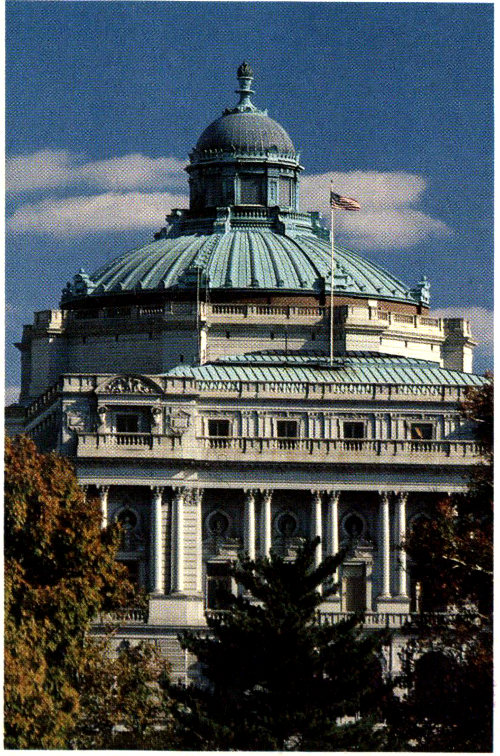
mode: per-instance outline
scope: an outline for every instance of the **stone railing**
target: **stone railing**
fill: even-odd
[[[98,614],[94,621],[97,624],[143,624],[147,623],[148,617],[148,611],[146,607],[125,607],[119,609],[107,612],[102,612]]]
[[[405,627],[409,629],[423,624],[427,626],[441,626],[454,615],[444,612],[406,613],[395,613],[361,612],[359,615],[362,626],[366,628],[379,629],[387,628],[396,629]],[[337,612],[329,612],[319,611],[316,616],[318,624],[334,625],[354,617],[356,613],[343,611]],[[207,619],[216,618],[224,620],[230,610],[206,610],[205,615]]]
[[[384,330],[409,331],[444,337],[444,320],[437,318],[415,314],[393,312],[374,308],[355,305],[343,305],[335,308],[335,321],[346,326],[368,326],[372,328],[377,327]]]
[[[426,441],[365,439],[361,440],[337,439],[286,439],[263,437],[190,437],[184,441],[181,437],[139,433],[92,433],[80,432],[78,436],[77,457],[84,457],[140,457],[186,460],[238,462],[275,462],[357,464],[382,464],[407,463],[422,465],[478,464],[481,459],[481,446],[474,441]]]

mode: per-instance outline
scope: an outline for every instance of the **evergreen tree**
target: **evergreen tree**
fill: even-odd
[[[337,589],[330,581],[342,559],[341,555],[325,559],[317,568],[314,564],[314,555],[319,539],[301,547],[294,562],[275,555],[255,561],[244,558],[232,568],[232,574],[244,593],[230,599],[230,608],[218,616],[208,617],[209,633],[184,633],[180,644],[198,657],[207,685],[172,690],[179,701],[177,712],[184,748],[203,750],[223,749],[254,750],[370,750],[382,748],[384,728],[380,726],[381,713],[391,694],[390,685],[384,680],[381,664],[382,633],[362,633],[359,627],[360,616],[334,624],[319,623],[318,610],[320,603]]]

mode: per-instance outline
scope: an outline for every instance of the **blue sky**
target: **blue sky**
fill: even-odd
[[[454,3],[303,3],[17,2],[7,0],[6,75],[7,228],[6,259],[7,385],[10,399],[19,383],[19,356],[11,343],[20,339],[22,323],[30,323],[33,311],[58,306],[61,289],[81,266],[90,272],[111,257],[152,238],[171,206],[185,206],[187,187],[183,166],[202,129],[235,101],[235,70],[243,58],[250,61],[255,71],[255,102],[288,129],[305,165],[302,208],[325,210],[329,180],[333,176],[339,191],[359,198],[364,210],[340,222],[338,240],[413,285],[424,272],[431,281],[431,309],[447,315],[466,314],[479,338],[475,368],[481,371],[492,365],[491,311],[493,304],[493,5]]]

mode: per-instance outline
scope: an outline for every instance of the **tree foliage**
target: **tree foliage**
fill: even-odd
[[[170,670],[169,664],[152,645],[142,642],[135,646],[125,644],[116,656],[109,654],[110,637],[103,640],[89,640],[83,665],[79,676],[80,712],[72,739],[72,745],[80,749],[155,749],[160,745],[157,738],[161,737],[161,746],[165,745],[166,736],[171,727],[170,703],[163,692]]]
[[[41,455],[28,437],[19,437],[14,441],[6,439],[5,468],[5,746],[12,748],[66,748],[80,708],[78,678],[87,661],[85,639],[92,619],[100,609],[111,608],[127,600],[131,590],[125,571],[115,560],[118,532],[112,528],[102,531],[100,507],[97,501],[87,500],[79,485],[69,461],[55,454]]]
[[[286,561],[273,553],[269,559],[243,560],[233,567],[232,574],[244,593],[231,598],[230,611],[208,619],[210,634],[185,633],[180,644],[198,657],[207,685],[174,690],[181,703],[177,711],[184,747],[200,750],[228,749],[251,750],[341,750],[354,747],[365,750],[381,747],[383,731],[375,726],[391,693],[389,684],[384,681],[381,665],[381,648],[384,638],[376,633],[363,634],[359,628],[360,616],[332,625],[318,623],[318,606],[336,587],[326,588],[322,597],[317,589],[332,577],[341,560],[341,556],[326,558],[319,567],[314,567],[314,552],[318,545],[318,539],[300,549],[296,561]]]
[[[490,751],[492,746],[493,681],[492,670],[493,533],[493,483],[492,474],[493,452],[493,384],[490,378],[482,387],[469,390],[461,408],[465,417],[474,422],[475,434],[483,449],[483,461],[472,473],[468,493],[448,498],[438,504],[430,519],[420,519],[409,536],[406,547],[413,562],[416,577],[422,582],[428,608],[448,610],[447,622],[434,625],[425,618],[419,625],[419,632],[410,642],[404,654],[402,684],[406,690],[406,695],[394,712],[394,728],[403,750],[472,751]]]

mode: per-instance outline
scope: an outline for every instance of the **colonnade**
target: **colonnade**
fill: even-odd
[[[171,567],[171,593],[182,593],[186,590],[185,569],[186,548],[194,546],[195,577],[189,580],[196,593],[202,593],[202,505],[203,489],[183,488],[174,488],[172,500]],[[382,491],[379,494],[379,512],[378,547],[380,553],[381,581],[381,599],[391,599],[391,570],[392,554],[396,553],[395,597],[407,599],[407,558],[402,545],[406,536],[406,513],[407,493]],[[259,555],[269,556],[272,546],[272,510],[273,490],[248,489],[244,492],[243,517],[243,550],[253,560]],[[339,531],[339,501],[341,492],[336,490],[325,491],[310,490],[310,538],[320,537],[322,546],[316,550],[315,560],[318,565],[323,556],[335,555],[339,550],[341,539]],[[165,593],[165,536],[163,522],[163,502],[164,486],[151,486],[150,586],[153,593],[160,594]],[[99,486],[103,528],[108,524],[108,504],[109,486]],[[394,501],[395,527],[391,528],[391,501]],[[186,521],[189,522],[191,537],[190,544],[186,540]],[[323,506],[326,502],[326,517],[323,519]],[[391,531],[395,535],[391,544]]]

